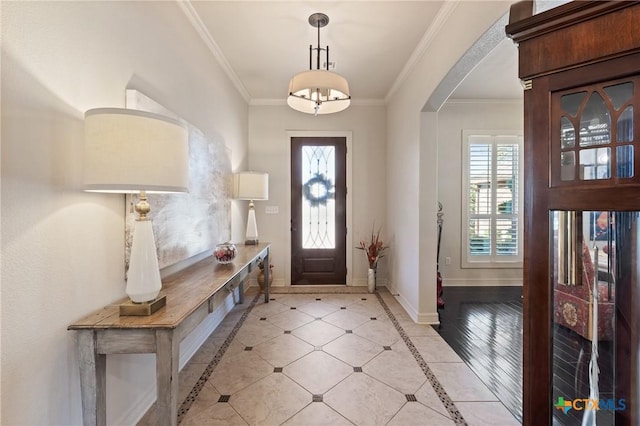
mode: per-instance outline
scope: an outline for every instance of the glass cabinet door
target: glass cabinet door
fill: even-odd
[[[640,232],[638,228],[639,212],[589,211],[552,211],[550,219],[551,226],[552,310],[552,349],[553,423],[561,425],[581,425],[585,417],[594,416],[598,425],[614,425],[616,412],[630,409],[629,375],[638,374],[637,359],[630,355],[630,333],[637,333],[634,310],[628,303],[638,283],[638,266],[640,262]]]

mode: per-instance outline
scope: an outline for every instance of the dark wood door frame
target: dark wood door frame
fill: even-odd
[[[347,149],[346,168],[346,184],[347,188],[346,205],[346,220],[347,224],[346,247],[347,286],[353,285],[352,266],[353,261],[354,243],[352,237],[352,233],[348,231],[352,228],[352,196],[351,192],[352,182],[352,131],[287,131],[287,168],[288,170],[286,187],[288,191],[291,186],[291,176],[290,172],[291,154],[290,146],[292,137],[342,137],[346,138]],[[287,232],[287,235],[283,249],[285,260],[285,286],[291,286],[291,232]],[[286,195],[286,200],[287,223],[290,223],[291,201],[290,193]]]

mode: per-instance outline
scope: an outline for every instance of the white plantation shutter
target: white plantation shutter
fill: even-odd
[[[522,172],[521,167],[522,145],[522,135],[488,131],[476,132],[464,131],[463,136],[464,153],[462,210],[463,216],[463,257],[463,267],[520,267],[522,260],[522,236],[521,228]]]

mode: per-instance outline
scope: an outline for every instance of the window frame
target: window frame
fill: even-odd
[[[524,180],[523,164],[524,140],[523,131],[519,130],[462,130],[462,164],[461,235],[461,268],[523,268],[523,249],[524,245],[523,222]],[[470,255],[470,241],[469,222],[475,216],[471,213],[470,204],[470,147],[474,142],[474,138],[490,138],[492,147],[491,188],[491,214],[478,214],[478,216],[490,219],[492,231],[496,228],[496,218],[506,218],[504,214],[500,215],[496,213],[498,205],[496,198],[496,192],[494,183],[496,179],[497,165],[496,159],[497,153],[496,146],[500,144],[496,139],[500,137],[510,137],[516,139],[518,146],[518,156],[517,209],[514,215],[517,219],[517,255],[508,255],[498,254],[495,249],[496,245],[495,232],[491,232],[490,245],[492,254],[486,255]]]

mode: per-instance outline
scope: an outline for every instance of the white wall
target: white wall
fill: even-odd
[[[384,106],[361,106],[353,105],[341,113],[317,117],[292,110],[287,105],[277,106],[251,106],[249,122],[249,169],[269,172],[269,201],[256,202],[256,215],[261,241],[271,241],[274,270],[274,285],[290,285],[289,267],[290,249],[290,149],[288,131],[351,132],[352,140],[352,152],[348,153],[352,160],[350,173],[352,185],[348,189],[351,199],[352,229],[348,230],[355,246],[359,240],[369,238],[373,224],[382,229],[381,235],[385,241],[388,234],[385,215],[386,189],[385,139],[386,135],[385,110]],[[353,284],[365,285],[368,266],[364,253],[352,247],[346,247],[351,251]],[[384,283],[387,275],[387,267],[384,258],[379,267],[379,277]],[[265,206],[276,206],[280,209],[277,215],[265,214]]]
[[[509,10],[509,2],[493,1],[444,3],[443,10],[449,10],[453,13],[443,13],[441,30],[427,43],[421,56],[412,72],[406,77],[389,101],[387,120],[387,173],[388,179],[387,216],[391,218],[392,212],[401,212],[398,220],[388,221],[391,239],[394,243],[395,250],[392,256],[389,280],[399,295],[399,301],[414,319],[421,322],[437,322],[436,297],[436,242],[437,180],[428,178],[434,176],[437,169],[437,129],[423,128],[427,126],[438,126],[435,112],[422,112],[425,104],[440,82],[457,61],[490,26]]]
[[[125,88],[138,89],[208,133],[222,138],[231,151],[234,169],[246,166],[248,108],[174,2],[0,2],[2,9],[2,187],[2,310],[1,314],[2,424],[61,425],[81,424],[80,391],[74,333],[66,330],[67,325],[96,309],[124,296],[124,196],[82,193],[83,111],[96,107],[123,107]],[[151,356],[111,356],[108,362],[108,424],[131,423],[140,413],[140,394],[153,389],[154,363]]]
[[[522,268],[508,269],[497,269],[461,268],[461,236],[462,222],[461,218],[462,192],[462,130],[512,130],[520,133],[523,128],[523,106],[521,101],[447,101],[438,114],[438,198],[443,204],[444,219],[440,258],[440,269],[443,274],[443,286],[480,285],[522,285]],[[446,256],[451,258],[451,264],[447,265],[445,261]]]

